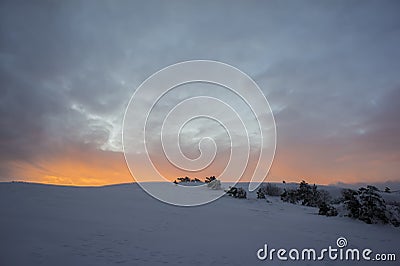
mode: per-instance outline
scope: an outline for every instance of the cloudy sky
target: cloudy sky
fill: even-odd
[[[304,179],[315,183],[400,181],[400,122],[400,30],[399,1],[376,1],[24,1],[0,1],[0,181],[19,180],[62,184],[95,185],[132,181],[122,153],[121,129],[124,112],[132,93],[149,76],[168,65],[187,60],[206,59],[221,61],[241,69],[256,81],[268,99],[275,117],[277,129],[277,145],[276,156],[268,178],[275,181],[296,181]],[[173,105],[178,97],[172,95],[163,102],[164,106]],[[187,130],[200,128],[207,123],[193,123]],[[187,88],[182,95],[189,95],[192,88]],[[169,171],[170,177],[180,173]],[[191,146],[190,141],[186,141],[188,150]]]

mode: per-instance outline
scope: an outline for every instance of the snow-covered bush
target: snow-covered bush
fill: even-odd
[[[348,212],[347,216],[352,218],[361,220],[369,224],[384,223],[390,223],[396,226],[400,226],[400,213],[399,209],[392,205],[388,208],[384,200],[379,193],[379,190],[374,186],[367,186],[366,188],[362,187],[357,191],[349,189],[344,189],[342,192],[342,200]]]
[[[202,183],[202,181],[200,179],[196,178],[192,179],[186,176],[187,177],[179,177],[175,180],[174,181],[173,183],[177,184],[182,183],[191,183],[189,182],[198,183]]]
[[[247,198],[247,194],[246,191],[242,188],[230,187],[230,188],[227,192],[226,190],[227,195],[237,198],[245,198],[243,199]]]
[[[276,185],[268,183],[265,188],[265,191],[267,195],[272,196],[280,196],[282,193],[282,189]]]
[[[237,194],[237,198],[242,198],[246,199],[247,198],[247,194],[245,190],[242,188],[238,188]]]
[[[187,177],[181,177],[177,178],[179,184],[180,183],[185,182],[189,182],[192,180],[190,178],[186,176]]]
[[[206,177],[205,179],[205,183],[209,183],[213,181],[214,180],[216,180],[216,177],[214,176],[209,176],[211,177]]]
[[[329,204],[325,202],[322,202],[319,207],[319,215],[332,216],[337,216],[338,214],[338,212],[336,208]]]
[[[280,196],[282,193],[282,189],[276,185],[268,183],[266,185],[262,185],[257,191],[257,198],[261,199],[265,198],[266,195],[273,196]]]
[[[265,189],[262,185],[257,191],[256,194],[257,192],[257,199],[263,199],[267,198],[265,196],[266,194]]]
[[[384,200],[378,193],[378,189],[373,186],[367,186],[367,188],[359,188],[359,196],[361,205],[359,219],[366,222],[370,224],[372,223],[376,223],[380,222],[387,223],[389,222],[388,213],[386,209],[386,205]]]
[[[319,207],[322,202],[327,203],[330,199],[330,194],[326,191],[321,191],[317,190],[317,187],[314,183],[313,187],[303,180],[299,185],[299,188],[296,190],[293,189],[289,190],[284,190],[281,196],[281,199],[286,202],[295,203],[299,202],[303,205],[313,207]]]
[[[342,199],[348,211],[349,211],[348,216],[352,218],[358,219],[361,206],[361,205],[358,199],[358,192],[354,190],[350,189],[343,189],[342,192]]]
[[[298,203],[299,200],[297,190],[293,189],[289,189],[289,190],[284,189],[284,191],[281,195],[281,200],[285,202],[288,202],[294,204]]]
[[[399,227],[400,225],[400,206],[399,202],[395,202],[394,204],[388,203],[387,205],[387,209],[389,212],[389,223],[393,224],[394,226]]]
[[[221,184],[220,180],[216,179],[212,180],[212,181],[207,183],[207,187],[211,188],[209,189],[220,190],[221,188]]]

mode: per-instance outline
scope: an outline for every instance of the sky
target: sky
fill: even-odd
[[[400,159],[400,74],[400,5],[398,1],[283,1],[0,1],[0,181],[22,180],[33,182],[74,185],[100,185],[129,182],[133,181],[125,162],[121,140],[123,116],[131,96],[142,82],[155,72],[169,65],[188,60],[203,59],[220,61],[238,68],[254,79],[267,98],[275,118],[277,134],[277,150],[267,181],[299,181],[303,179],[318,184],[399,181]],[[220,128],[211,123],[199,121],[187,126],[182,145],[188,156],[196,156],[196,138],[193,134],[223,136]],[[182,86],[175,94],[167,95],[156,113],[163,113],[180,100],[200,91],[228,100],[233,96],[211,86],[203,89]],[[226,159],[227,143],[225,139],[221,144],[215,165],[196,175],[200,178],[219,172]],[[185,174],[172,167],[164,160],[157,165],[170,179]],[[250,154],[250,165],[254,165],[254,154]],[[247,121],[251,122],[254,117],[248,116]]]

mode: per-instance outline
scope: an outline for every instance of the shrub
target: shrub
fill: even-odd
[[[187,177],[181,177],[177,178],[179,184],[180,183],[187,182],[191,182],[191,179],[190,178],[186,176]]]
[[[330,194],[326,191],[321,191],[317,190],[317,187],[314,183],[313,187],[303,180],[299,185],[299,188],[296,190],[293,189],[289,190],[284,190],[283,194],[281,195],[281,199],[286,202],[295,203],[301,202],[302,205],[313,207],[319,207],[322,202],[327,202],[330,198]]]
[[[317,190],[317,186],[315,184],[311,186],[307,183],[304,181],[302,181],[299,186],[298,192],[299,200],[300,200],[302,205],[313,207],[318,207],[321,202],[321,195],[320,191]]]
[[[325,202],[322,202],[319,207],[319,215],[332,216],[337,216],[338,214],[336,208],[330,205]]]
[[[212,181],[207,183],[207,187],[211,188],[209,189],[220,190],[221,188],[221,184],[220,180],[216,179],[212,180]]]
[[[383,198],[379,195],[379,191],[376,187],[372,186],[367,186],[366,188],[362,187],[357,191],[349,189],[344,189],[342,192],[342,200],[345,206],[348,211],[348,216],[352,218],[361,220],[369,224],[384,223],[390,223],[396,226],[400,226],[400,213],[396,206],[391,205],[387,206]]]
[[[388,223],[389,221],[388,213],[387,213],[385,201],[382,198],[378,193],[378,189],[373,186],[367,186],[367,188],[359,188],[359,197],[361,205],[359,216],[359,219],[366,222],[370,224],[380,222],[384,223]]]
[[[263,199],[267,198],[265,196],[266,193],[264,187],[260,187],[257,191],[257,198],[259,199]]]
[[[299,201],[298,194],[297,190],[293,189],[289,189],[289,190],[284,189],[284,191],[281,195],[281,200],[285,202],[289,202],[290,203],[295,204]]]
[[[399,227],[400,225],[400,206],[399,202],[394,202],[396,203],[390,204],[388,202],[387,207],[388,212],[389,210],[389,222],[395,226],[395,227]]]
[[[282,193],[282,189],[276,185],[268,183],[265,188],[266,194],[270,196],[280,196]]]
[[[243,199],[247,198],[247,194],[246,192],[243,188],[229,187],[231,188],[227,191],[225,192],[230,196],[231,196],[235,198],[245,198]]]
[[[175,180],[172,182],[176,184],[181,183],[196,182],[201,183],[202,181],[200,179],[196,178],[192,179],[186,176],[187,177],[179,177]]]
[[[205,183],[209,183],[213,181],[214,180],[216,180],[216,177],[214,176],[209,176],[211,177],[206,177],[205,179]]]
[[[246,199],[247,198],[247,194],[245,190],[242,188],[240,188],[238,189],[237,198],[242,198]]]
[[[265,198],[266,195],[273,196],[280,196],[282,193],[282,189],[276,185],[274,184],[267,183],[267,185],[266,186],[262,185],[257,191],[257,198],[261,199]]]
[[[358,219],[360,214],[360,209],[361,205],[357,198],[358,192],[354,190],[350,189],[343,189],[342,192],[343,203],[344,203],[346,207],[349,212],[348,216],[353,218]]]

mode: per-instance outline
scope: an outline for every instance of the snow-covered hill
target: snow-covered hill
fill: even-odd
[[[241,200],[226,196],[212,203],[197,207],[177,207],[165,204],[149,196],[135,184],[120,185],[92,188],[70,187],[17,183],[0,183],[0,265],[132,265],[287,265],[291,263],[309,265],[331,265],[348,264],[365,265],[365,261],[354,262],[325,260],[292,262],[288,261],[260,261],[255,253],[266,244],[271,248],[299,249],[312,248],[319,250],[331,246],[336,247],[336,240],[340,237],[346,237],[349,248],[370,249],[375,253],[395,253],[398,262],[400,258],[400,230],[390,225],[371,225],[344,217],[329,217],[319,216],[316,208],[305,207],[282,202],[278,197],[270,197],[265,200],[257,200],[255,194],[249,194],[249,199]],[[396,262],[382,262],[383,265],[396,265]],[[399,194],[392,193],[391,197],[399,199]],[[331,192],[338,191],[338,188],[330,187]]]

